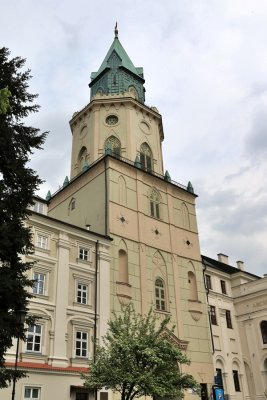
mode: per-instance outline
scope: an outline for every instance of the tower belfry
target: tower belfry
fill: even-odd
[[[145,81],[143,77],[143,67],[135,67],[119,40],[118,35],[117,23],[116,22],[115,31],[115,36],[113,42],[100,67],[97,72],[91,72],[91,81],[89,85],[91,89],[91,99],[97,93],[106,95],[111,94],[121,94],[129,91],[133,93],[138,101],[144,103],[145,99],[145,90],[144,86]]]

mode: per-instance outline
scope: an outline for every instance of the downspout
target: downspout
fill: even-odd
[[[94,340],[94,352],[93,357],[95,363],[96,360],[96,356],[97,336],[97,319],[98,301],[97,303],[98,293],[98,254],[99,242],[97,239],[95,246],[95,296],[94,300],[95,304],[94,326],[94,336],[93,334]],[[94,393],[95,400],[97,400],[97,388],[96,390],[95,388]]]
[[[213,355],[215,352],[214,343],[212,329],[211,318],[209,308],[208,311],[208,316],[210,331],[212,345],[212,349]],[[206,285],[205,272],[207,268],[205,264],[205,262],[203,262],[204,267],[203,270],[203,277],[204,285],[206,293],[207,306],[208,305],[209,307],[208,296],[209,292],[209,288],[206,287]]]
[[[105,234],[107,237],[108,233],[108,211],[107,200],[108,202],[107,195],[107,169],[106,160],[106,156],[104,157],[105,171]]]

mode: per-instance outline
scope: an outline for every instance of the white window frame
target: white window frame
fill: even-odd
[[[41,398],[41,388],[37,386],[24,386],[23,400],[40,400]],[[38,397],[33,397],[33,391],[37,391],[36,390],[38,391]],[[30,397],[26,397],[25,394],[26,396],[26,390],[29,390],[30,392]]]
[[[46,274],[42,272],[38,271],[33,271],[33,280],[35,281],[33,287],[33,293],[37,295],[45,295],[46,291]],[[43,280],[41,279],[40,278],[41,275],[43,278]],[[39,283],[41,282],[42,284]],[[41,289],[43,290],[40,290]]]
[[[83,282],[79,281],[77,281],[76,288],[76,302],[79,304],[86,305],[88,304],[89,294],[89,285]],[[79,287],[80,285],[80,289]],[[86,301],[83,301],[84,300]]]
[[[33,207],[32,206],[33,211],[37,212],[38,213],[44,214],[45,206],[45,204],[39,201],[35,201]]]
[[[75,333],[74,347],[75,355],[76,358],[88,358],[89,354],[89,333],[87,330],[76,328]],[[79,342],[80,346],[76,346]],[[85,353],[84,351],[85,349]]]
[[[36,324],[28,327],[26,345],[26,352],[34,353],[38,353],[38,354],[42,353],[42,342],[43,326],[39,324]],[[35,345],[39,345],[39,350],[35,350]],[[29,336],[32,336],[32,342],[29,342]],[[36,332],[38,326],[39,328],[40,326],[40,332]],[[30,343],[32,348],[28,348],[28,344]],[[33,331],[30,331],[30,329],[33,329]],[[35,339],[39,338],[38,339],[38,340]]]
[[[43,233],[37,232],[36,243],[36,247],[37,247],[44,250],[48,250],[48,236]]]
[[[90,261],[90,249],[88,247],[84,246],[79,246],[78,251],[78,259],[81,261],[87,262]]]
[[[155,280],[155,291],[156,309],[157,311],[161,311],[165,312],[167,311],[166,292],[166,288],[165,283],[163,279],[159,277],[158,276]],[[157,285],[157,281],[159,283],[160,281],[160,286],[158,283]]]

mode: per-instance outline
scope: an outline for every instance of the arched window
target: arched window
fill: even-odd
[[[156,308],[157,310],[166,311],[166,304],[165,287],[164,282],[161,278],[157,278],[155,282],[155,292]]]
[[[153,169],[152,161],[153,159],[151,150],[148,144],[147,143],[143,143],[140,148],[140,160],[142,168],[148,171],[152,171]]]
[[[193,300],[194,301],[198,300],[197,287],[196,278],[195,274],[191,271],[189,271],[188,274],[189,293],[189,300]]]
[[[106,139],[104,147],[106,152],[108,150],[110,151],[112,155],[119,157],[120,157],[121,153],[121,145],[119,139],[112,135],[108,138]]]
[[[160,200],[161,200],[159,192],[155,189],[152,189],[152,190],[149,197],[150,207],[150,214],[151,216],[159,219],[160,217]]]
[[[127,191],[126,184],[125,180],[123,176],[120,176],[118,180],[119,194],[119,203],[123,205],[126,205],[127,201]]]
[[[182,215],[182,224],[184,228],[189,229],[190,229],[190,224],[188,208],[187,208],[186,204],[182,203],[181,209]]]
[[[71,211],[75,210],[76,206],[76,200],[74,197],[70,200],[68,208],[68,213],[70,214]]]
[[[267,322],[266,320],[262,320],[264,321],[261,321],[260,327],[262,336],[263,344],[266,344],[267,342]]]
[[[128,256],[125,250],[120,249],[119,252],[119,282],[128,284],[129,283],[128,268]]]
[[[83,166],[84,168],[87,162],[87,150],[85,146],[83,146],[80,151],[79,153],[78,160],[79,172],[83,170]]]

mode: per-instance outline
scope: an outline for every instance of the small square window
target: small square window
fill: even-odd
[[[48,237],[44,235],[40,234],[37,234],[37,247],[44,249],[47,249],[48,247]]]
[[[81,247],[79,249],[79,259],[84,261],[88,261],[89,259],[89,250],[85,248]]]
[[[38,400],[40,399],[40,395],[41,389],[37,387],[25,387],[24,392],[24,400]]]

